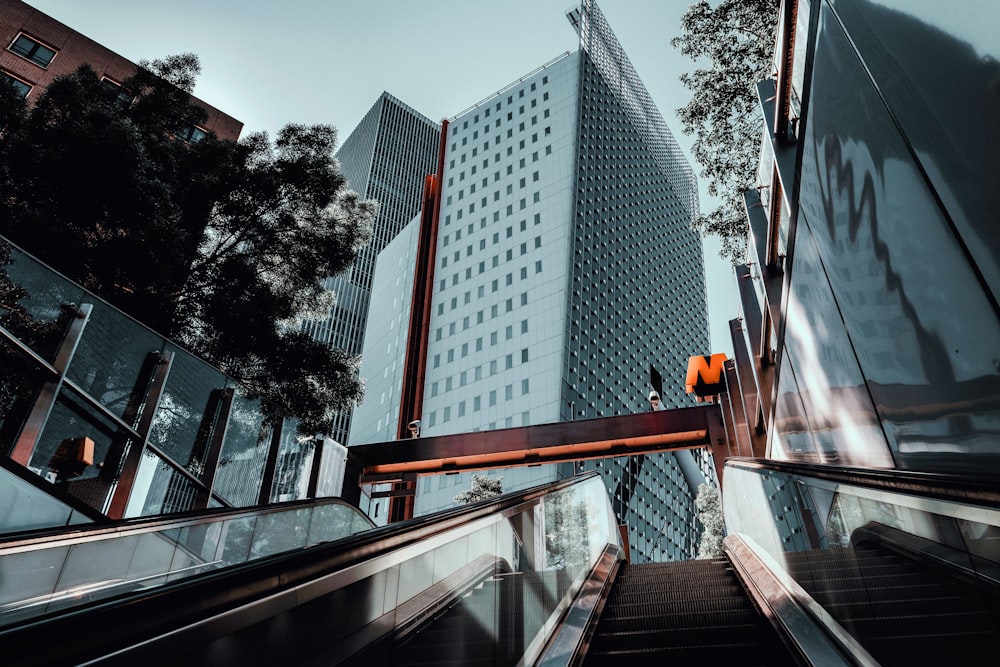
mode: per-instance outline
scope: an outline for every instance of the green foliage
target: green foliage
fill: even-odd
[[[672,40],[671,44],[700,65],[694,71],[681,76],[681,81],[693,94],[688,104],[677,112],[685,134],[695,134],[693,153],[701,167],[700,176],[707,181],[709,194],[723,199],[715,210],[697,217],[694,224],[701,233],[718,235],[723,243],[721,254],[735,264],[745,261],[747,228],[742,195],[743,190],[754,187],[763,122],[755,85],[770,76],[779,2],[775,0],[723,0],[714,6],[702,0],[690,6],[681,19],[682,35]]]
[[[544,503],[544,523],[547,566],[571,570],[589,565],[590,547],[590,513],[586,502],[578,495],[567,489],[548,496]],[[591,512],[597,512],[591,507]]]
[[[336,133],[332,127],[289,125],[272,141],[263,133],[251,134],[237,143],[221,141],[210,135],[196,142],[184,141],[193,126],[204,124],[205,112],[189,100],[199,69],[197,57],[186,54],[146,63],[121,87],[108,84],[86,66],[54,81],[29,110],[3,85],[0,95],[0,234],[159,332],[178,341],[240,380],[251,394],[269,400],[278,415],[299,417],[304,432],[324,431],[334,411],[358,400],[364,391],[356,372],[357,360],[290,331],[289,323],[299,316],[325,310],[330,302],[321,280],[345,270],[368,237],[376,206],[348,191],[335,159]]]
[[[455,501],[462,504],[468,504],[479,501],[502,495],[503,493],[502,477],[496,478],[491,478],[487,476],[478,474],[473,474],[471,488],[454,496]]]
[[[698,520],[703,529],[697,549],[697,558],[701,559],[718,557],[722,555],[722,541],[725,535],[725,524],[721,502],[721,496],[717,488],[703,484],[699,486],[695,502]]]

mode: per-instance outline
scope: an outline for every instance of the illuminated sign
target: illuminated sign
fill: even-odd
[[[726,354],[721,353],[705,356],[693,356],[689,358],[686,380],[686,393],[694,393],[699,399],[720,394],[726,390],[724,370],[724,365],[727,360]]]

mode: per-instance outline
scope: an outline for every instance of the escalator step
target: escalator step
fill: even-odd
[[[997,636],[995,632],[987,633],[966,633],[957,638],[937,634],[921,636],[899,636],[866,640],[865,645],[874,658],[884,665],[947,665],[951,667],[992,664],[992,660],[988,656],[996,654]]]
[[[735,583],[729,586],[705,588],[671,589],[649,590],[649,589],[626,591],[621,594],[613,594],[609,601],[615,604],[654,604],[659,601],[669,600],[678,601],[701,601],[710,602],[714,600],[724,600],[735,595],[742,595],[742,588]]]
[[[720,623],[684,628],[649,630],[631,630],[622,632],[604,633],[603,628],[601,634],[594,638],[592,645],[594,651],[602,651],[657,649],[670,646],[697,646],[710,647],[719,641],[721,635],[729,642],[751,644],[759,640],[762,628],[756,623],[733,625]]]
[[[915,569],[905,568],[895,564],[886,563],[877,565],[849,566],[835,567],[831,566],[821,567],[797,567],[789,570],[795,574],[797,580],[803,581],[850,577],[899,576],[912,576],[916,571]]]
[[[886,603],[913,598],[920,599],[932,599],[936,598],[949,599],[961,596],[953,589],[939,584],[929,584],[912,581],[909,587],[886,588],[870,587],[834,589],[830,590],[818,589],[805,589],[822,605],[842,603],[866,604],[871,603]]]
[[[794,664],[781,648],[775,645],[760,643],[717,643],[710,647],[698,646],[678,646],[655,649],[612,651],[603,652],[593,651],[587,653],[586,667],[617,667],[623,665],[635,666],[656,665],[739,665],[743,667],[766,666],[782,666]]]
[[[628,616],[620,615],[603,619],[601,627],[603,631],[610,633],[677,629],[704,626],[711,624],[718,626],[730,626],[756,623],[760,621],[760,617],[755,610],[743,608],[725,611],[697,612],[679,610],[674,613],[641,614]]]
[[[876,617],[853,617],[850,621],[851,626],[863,637],[920,636],[938,635],[945,636],[959,636],[967,634],[990,633],[997,635],[996,621],[990,614],[973,612],[944,615],[909,615]]]
[[[644,602],[635,602],[626,604],[609,602],[601,618],[610,618],[656,614],[715,613],[750,609],[750,603],[744,598],[734,597],[728,598],[675,600],[671,599],[654,599]]]
[[[875,617],[900,616],[908,614],[919,615],[929,615],[933,614],[944,615],[960,614],[980,610],[982,605],[977,605],[966,597],[956,596],[940,597],[857,602],[832,601],[824,605],[835,618],[846,618],[853,614]]]

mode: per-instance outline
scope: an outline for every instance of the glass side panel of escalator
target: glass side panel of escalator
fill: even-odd
[[[68,607],[137,590],[144,590],[210,570],[250,561],[266,556],[332,541],[373,528],[371,521],[355,508],[338,500],[330,499],[283,508],[279,506],[223,513],[218,516],[122,524],[119,530],[102,529],[78,531],[64,539],[23,540],[5,545],[0,542],[0,627]]]
[[[303,623],[321,616],[331,608],[351,608],[350,616],[339,618],[324,631],[331,646],[324,655],[342,665],[487,665],[497,667],[532,663],[557,625],[558,621],[609,544],[620,544],[619,532],[604,483],[597,475],[590,475],[573,484],[476,521],[459,525],[423,542],[404,557],[395,552],[365,564],[372,573],[315,603],[315,608],[296,610]],[[363,649],[350,649],[377,626],[388,630],[366,640]],[[242,637],[226,646],[242,642]]]
[[[855,483],[845,483],[751,464],[727,462],[724,505],[727,531],[747,535],[882,665],[937,664],[964,664],[965,657],[988,655],[1000,641],[1000,510],[982,505]]]

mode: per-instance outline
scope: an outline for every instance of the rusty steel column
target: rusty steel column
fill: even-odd
[[[420,230],[415,264],[413,289],[397,429],[397,440],[403,440],[410,437],[409,424],[421,418],[426,370],[427,349],[433,296],[436,252],[447,139],[448,120],[442,120],[437,174],[428,176],[425,180]],[[394,484],[389,506],[388,522],[392,523],[413,517],[416,481],[403,481]]]

